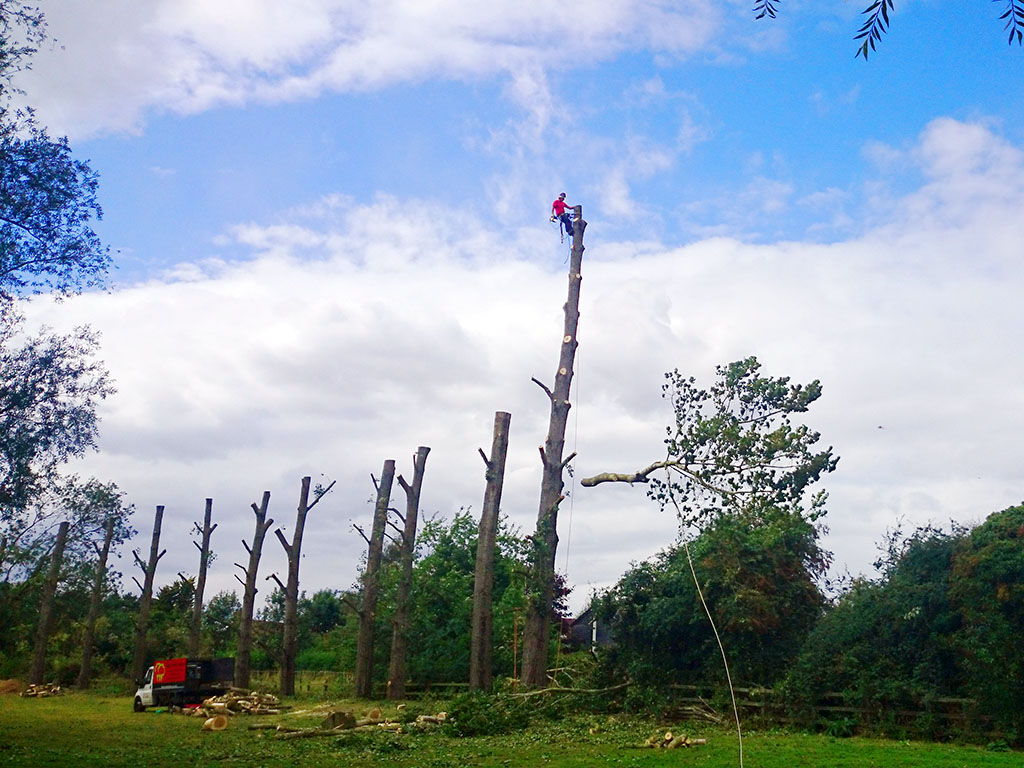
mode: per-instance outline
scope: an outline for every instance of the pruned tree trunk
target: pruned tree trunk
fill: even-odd
[[[558,507],[563,498],[563,470],[575,455],[562,459],[570,403],[569,399],[577,341],[582,256],[584,251],[583,238],[586,223],[582,218],[582,206],[575,206],[575,216],[568,282],[568,297],[564,307],[564,329],[554,386],[550,389],[538,380],[533,379],[546,393],[550,402],[549,430],[544,445],[540,449],[542,465],[542,481],[536,531],[533,535],[523,647],[522,684],[527,687],[544,687],[547,683],[548,639],[554,594],[555,558],[558,539],[557,532]]]
[[[414,457],[414,472],[412,484],[407,483],[400,474],[398,480],[406,495],[407,504],[400,544],[400,574],[397,586],[389,670],[388,698],[394,700],[405,699],[405,681],[407,666],[408,633],[410,624],[409,611],[419,502],[426,460],[431,448],[421,445]]]
[[[104,540],[102,548],[97,548],[98,557],[90,599],[90,604],[85,626],[82,654],[82,659],[77,684],[79,689],[85,689],[89,687],[91,679],[91,664],[94,651],[94,643],[95,627],[99,614],[102,598],[102,592],[106,574],[107,563],[116,521],[112,515],[106,522]]]
[[[165,554],[167,550],[159,551],[159,543],[164,505],[158,505],[156,509],[149,561],[143,564],[137,550],[133,551],[134,559],[144,574],[144,583],[140,584],[136,578],[132,577],[142,591],[134,638],[134,648],[132,668],[132,681],[141,680],[146,670],[147,652],[146,634],[147,634],[155,573],[159,559]]]
[[[234,564],[246,575],[244,580],[234,574],[244,588],[239,624],[238,640],[236,650],[234,685],[240,688],[249,688],[250,680],[250,665],[253,636],[253,617],[256,593],[256,582],[265,534],[274,521],[267,518],[270,496],[270,491],[264,491],[259,507],[255,502],[251,506],[256,518],[253,541],[251,546],[243,540],[243,545],[249,554],[248,568],[238,563]]]
[[[201,530],[202,544],[192,542],[200,550],[200,560],[194,599],[188,651],[189,656],[195,657],[200,655],[200,637],[205,587],[210,554],[210,538],[217,525],[211,525],[213,499],[208,497],[205,501],[205,509],[204,522],[202,528],[196,523],[196,529]]]
[[[383,546],[384,535],[395,470],[395,460],[387,459],[384,463],[380,480],[377,484],[377,494],[371,535],[368,540],[368,552],[366,568],[362,578],[362,597],[359,614],[355,677],[355,695],[361,698],[372,698],[373,643]]]
[[[476,556],[471,633],[469,686],[471,690],[491,690],[493,683],[493,599],[494,559],[497,529],[508,444],[511,415],[506,412],[495,412],[491,454],[489,459],[480,449],[480,454],[486,466],[486,487],[478,533]]]
[[[34,685],[41,685],[45,676],[47,645],[51,629],[54,599],[59,578],[69,526],[69,522],[62,522],[59,526],[51,558],[50,567],[41,597],[33,658],[29,682]]]
[[[288,569],[287,584],[282,584],[276,575],[272,576],[285,593],[285,602],[280,679],[280,691],[282,695],[294,695],[295,663],[297,648],[297,607],[299,592],[299,568],[303,533],[307,514],[319,501],[334,483],[319,493],[313,501],[309,501],[311,477],[307,476],[302,478],[296,523],[291,544],[289,544],[280,528],[275,529],[275,534],[285,551],[288,561]]]

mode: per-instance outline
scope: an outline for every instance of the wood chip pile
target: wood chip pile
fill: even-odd
[[[271,715],[280,714],[290,707],[281,704],[279,699],[275,695],[249,691],[238,690],[204,700],[202,704],[188,713],[196,717],[208,718],[218,715],[232,716],[240,714],[259,715]]]
[[[60,686],[55,684],[40,684],[38,685],[29,685],[27,689],[21,692],[19,696],[26,697],[45,697],[61,695],[62,691]]]

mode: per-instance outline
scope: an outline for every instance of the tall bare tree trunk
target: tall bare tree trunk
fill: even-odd
[[[362,597],[359,614],[355,677],[355,695],[360,698],[372,698],[373,643],[379,587],[384,535],[395,470],[395,460],[387,459],[384,463],[380,481],[377,485],[377,494],[371,535],[368,540],[367,564],[362,579]]]
[[[309,495],[311,478],[307,476],[302,478],[296,523],[291,544],[287,542],[280,528],[275,530],[275,534],[285,551],[288,561],[288,571],[287,584],[282,584],[276,575],[272,576],[285,594],[285,604],[280,677],[280,691],[282,695],[294,695],[295,665],[297,650],[297,607],[299,592],[299,568],[303,533],[307,514],[319,501],[335,482],[319,493],[310,504]]]
[[[508,444],[511,414],[505,412],[495,412],[491,454],[489,459],[480,449],[480,454],[486,466],[486,487],[478,533],[476,556],[471,633],[469,686],[471,690],[491,690],[493,683],[493,590],[496,537]]]
[[[140,584],[134,576],[133,579],[142,591],[134,638],[134,650],[132,668],[132,680],[136,681],[141,680],[146,670],[147,652],[146,636],[147,634],[155,573],[159,559],[165,554],[166,550],[158,551],[164,505],[158,505],[156,509],[149,561],[144,564],[136,550],[132,552],[135,560],[144,573],[144,583]]]
[[[50,567],[41,598],[30,679],[31,684],[43,684],[46,668],[46,654],[48,641],[51,629],[54,599],[59,578],[69,526],[69,522],[62,522],[59,526],[51,558]]]
[[[107,562],[111,545],[116,519],[112,516],[106,520],[105,534],[102,548],[97,548],[98,559],[90,599],[90,606],[86,621],[81,664],[77,685],[79,689],[85,689],[89,687],[91,679],[91,666],[94,649],[95,624],[98,618],[102,599],[102,590],[106,575]]]
[[[542,480],[537,525],[532,541],[531,565],[523,642],[523,663],[521,681],[525,687],[543,687],[547,684],[548,638],[554,594],[555,558],[558,539],[557,532],[558,507],[563,498],[563,470],[575,455],[563,459],[565,433],[570,405],[569,398],[577,340],[582,255],[584,250],[583,239],[586,223],[582,218],[582,206],[574,206],[575,218],[568,284],[568,297],[564,307],[564,329],[554,386],[550,389],[538,380],[533,379],[546,393],[550,402],[549,430],[544,445],[540,450],[542,463]]]
[[[213,498],[206,498],[204,522],[201,530],[198,523],[195,524],[196,529],[201,531],[202,541],[201,545],[193,541],[194,545],[200,550],[200,561],[196,587],[194,595],[192,618],[189,641],[188,655],[194,657],[199,656],[200,650],[200,637],[205,587],[210,554],[210,538],[217,525],[211,525]]]
[[[420,446],[414,457],[414,476],[411,485],[399,474],[398,481],[405,492],[407,501],[405,518],[400,545],[400,575],[397,587],[389,671],[388,699],[397,700],[405,699],[405,681],[407,666],[408,635],[410,622],[409,611],[419,502],[426,460],[431,448]]]
[[[256,518],[253,541],[251,546],[243,540],[243,545],[249,554],[248,568],[236,563],[236,567],[240,568],[245,575],[244,581],[236,574],[236,578],[242,583],[244,590],[239,623],[239,629],[236,653],[234,680],[235,687],[248,688],[250,683],[250,665],[253,634],[252,625],[256,592],[256,583],[262,548],[266,533],[274,521],[267,518],[270,496],[270,491],[264,491],[260,506],[253,502],[251,506]]]

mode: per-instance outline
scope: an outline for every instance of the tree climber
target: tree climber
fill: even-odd
[[[562,191],[552,205],[550,221],[560,221],[562,226],[567,234],[571,237],[573,233],[573,223],[571,214],[566,210],[570,207],[565,201],[566,194]]]

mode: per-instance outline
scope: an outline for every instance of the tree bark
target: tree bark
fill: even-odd
[[[102,547],[98,552],[98,559],[90,599],[90,606],[86,621],[83,644],[81,665],[77,684],[79,689],[88,689],[91,679],[91,666],[94,649],[95,624],[98,618],[102,599],[102,590],[106,575],[107,565],[116,519],[112,516],[107,519],[104,540]]]
[[[478,533],[476,556],[471,633],[469,686],[471,690],[491,690],[493,683],[493,600],[494,558],[498,520],[507,453],[511,415],[506,412],[495,412],[491,453],[489,458],[479,451],[486,465],[486,487]]]
[[[133,553],[136,562],[144,573],[144,583],[140,584],[135,580],[142,590],[140,605],[134,636],[134,648],[132,668],[132,681],[142,680],[146,669],[147,653],[146,638],[148,627],[155,573],[158,561],[165,554],[167,550],[159,551],[159,543],[164,506],[159,504],[156,508],[150,555],[148,563],[143,563],[136,549]]]
[[[568,280],[568,297],[564,307],[564,329],[554,386],[550,389],[536,379],[533,380],[546,392],[550,402],[549,430],[544,445],[540,450],[542,463],[542,481],[536,531],[533,536],[523,646],[522,684],[527,687],[542,687],[547,684],[548,638],[554,594],[555,557],[558,539],[557,532],[558,507],[563,497],[563,470],[573,456],[563,459],[565,433],[570,405],[569,398],[577,341],[583,236],[586,227],[581,206],[574,206],[573,242]]]
[[[200,656],[200,637],[204,596],[210,552],[210,538],[217,525],[211,525],[213,498],[206,498],[204,522],[201,529],[202,541],[201,546],[193,541],[200,552],[200,561],[194,599],[188,651],[189,656],[196,657]],[[195,528],[199,529],[198,522]]]
[[[297,608],[299,593],[299,570],[302,540],[306,518],[308,513],[334,484],[333,482],[310,503],[309,498],[311,477],[307,476],[302,478],[296,523],[291,544],[287,542],[280,528],[275,530],[275,534],[283,547],[288,559],[288,575],[285,587],[285,603],[280,680],[280,690],[282,695],[294,695],[295,663],[297,652],[297,637],[298,633]]]
[[[359,615],[355,678],[355,695],[360,698],[372,698],[373,643],[377,604],[384,535],[395,469],[395,460],[387,459],[384,463],[380,481],[377,487],[377,495],[372,529],[368,549],[367,564],[363,576],[363,592]]]
[[[408,633],[410,624],[409,611],[419,502],[426,461],[430,448],[422,445],[413,458],[414,466],[413,482],[409,485],[400,474],[398,480],[406,495],[406,512],[400,546],[400,575],[397,587],[389,670],[388,698],[394,700],[405,699],[405,681],[407,666]]]
[[[40,603],[39,615],[29,684],[39,685],[43,684],[46,668],[46,654],[48,641],[51,630],[54,599],[59,578],[69,525],[68,521],[59,524],[48,575],[44,585]]]
[[[255,598],[257,592],[256,583],[262,548],[266,533],[274,521],[267,518],[270,496],[270,491],[264,491],[260,505],[253,503],[251,506],[256,518],[254,538],[251,546],[243,541],[243,545],[249,553],[248,567],[234,563],[245,575],[244,581],[236,575],[244,589],[242,606],[240,615],[234,677],[235,687],[248,689],[250,681],[250,664],[253,636],[253,618]]]

